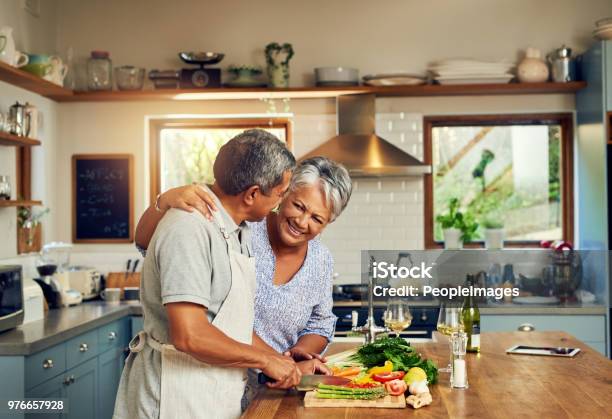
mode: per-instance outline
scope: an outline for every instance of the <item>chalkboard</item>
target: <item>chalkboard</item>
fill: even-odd
[[[73,213],[72,221],[73,243],[128,243],[133,241],[133,156],[125,154],[92,154],[88,155],[72,155]]]

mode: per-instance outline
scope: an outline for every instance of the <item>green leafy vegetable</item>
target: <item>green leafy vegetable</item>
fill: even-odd
[[[421,358],[420,354],[407,342],[402,338],[383,337],[369,344],[362,346],[350,359],[361,362],[365,367],[370,368],[379,365],[383,365],[386,360],[392,361],[395,371],[399,370],[406,371],[413,367],[418,367],[423,369],[427,375],[428,382],[434,384],[437,380],[438,371],[436,364],[430,360]]]

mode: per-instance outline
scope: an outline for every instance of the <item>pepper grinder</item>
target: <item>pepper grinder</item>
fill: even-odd
[[[467,334],[464,332],[453,332],[450,339],[451,351],[451,378],[450,380],[451,388],[455,388],[468,389],[468,382],[466,360]]]

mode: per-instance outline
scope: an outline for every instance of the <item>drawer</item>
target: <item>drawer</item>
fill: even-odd
[[[66,368],[68,369],[77,365],[98,355],[98,345],[97,330],[93,330],[93,331],[80,335],[67,341],[66,346]]]
[[[26,357],[25,362],[25,388],[29,389],[41,383],[62,373],[66,370],[66,345],[63,343]]]
[[[101,327],[97,330],[98,348],[98,353],[103,353],[109,349],[121,347],[125,346],[129,340],[129,318],[124,318]]]

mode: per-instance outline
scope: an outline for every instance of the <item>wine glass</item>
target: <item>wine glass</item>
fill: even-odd
[[[437,331],[450,338],[453,332],[463,332],[464,328],[461,308],[447,305],[446,303],[442,302],[440,307],[437,325]],[[442,372],[451,372],[451,366],[449,362],[447,368],[438,369]]]
[[[385,326],[396,334],[396,337],[399,337],[399,333],[410,326],[412,319],[408,303],[401,299],[393,299],[388,301],[387,309],[384,314],[384,320]]]

